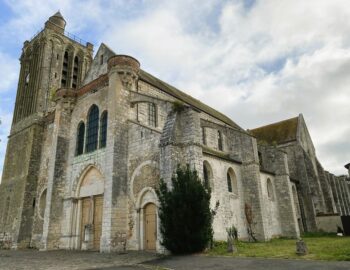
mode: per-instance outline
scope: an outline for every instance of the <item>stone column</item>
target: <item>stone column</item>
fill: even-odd
[[[65,190],[66,178],[66,171],[68,156],[70,137],[69,139],[71,117],[71,113],[75,104],[75,95],[73,90],[69,89],[61,89],[56,92],[57,102],[54,122],[54,126],[52,144],[52,157],[49,161],[48,168],[47,193],[44,220],[42,242],[42,250],[53,249],[58,249],[60,245],[62,217],[64,213],[63,210],[64,203],[63,202]]]
[[[341,189],[344,201],[345,215],[350,215],[350,211],[349,198],[347,193],[346,184],[346,177],[344,176],[340,176],[342,177],[338,177],[340,184]]]
[[[332,190],[329,183],[324,170],[323,169],[320,163],[317,161],[318,176],[321,184],[323,194],[325,201],[325,205],[327,213],[332,213],[336,212],[336,209],[334,201],[332,194]]]
[[[346,213],[344,203],[343,195],[341,189],[340,182],[339,178],[333,175],[332,176],[334,180],[336,189],[338,194],[339,204],[341,211],[341,215],[346,215]]]
[[[341,216],[341,208],[340,206],[338,193],[335,182],[333,175],[328,172],[326,172],[326,174],[329,180],[329,182],[331,186],[333,197],[335,203],[337,214],[338,212]]]
[[[281,225],[282,235],[288,237],[299,238],[300,234],[295,207],[294,198],[290,181],[289,174],[287,154],[281,151],[274,151],[275,157],[274,161],[275,173],[276,173],[275,180],[275,188],[278,205],[280,221]]]
[[[302,203],[303,210],[305,215],[304,214],[305,219],[303,223],[304,223],[304,229],[306,232],[311,231],[317,231],[316,222],[316,214],[315,207],[313,199],[312,187],[308,175],[308,167],[313,169],[313,166],[308,166],[307,168],[307,163],[305,159],[304,150],[299,145],[294,151],[295,158],[296,162],[297,172],[297,177],[300,183],[300,195]]]
[[[199,113],[193,109],[184,105],[183,110],[178,112],[171,111],[168,115],[167,120],[164,126],[160,142],[161,151],[160,154],[160,166],[161,178],[169,184],[171,183],[171,178],[178,165],[184,166],[188,164],[198,172],[199,177],[202,177],[203,160],[202,156],[201,137],[201,131]]]
[[[241,139],[242,143],[241,147],[242,151],[242,168],[241,173],[244,190],[244,199],[245,209],[250,208],[252,212],[253,216],[253,220],[252,229],[257,239],[262,241],[267,240],[266,225],[266,221],[264,217],[266,217],[266,210],[264,206],[264,202],[262,192],[262,188],[260,176],[260,170],[258,154],[256,139],[245,134],[241,134],[242,138]]]
[[[128,120],[130,108],[129,94],[129,90],[135,91],[137,82],[140,65],[138,61],[130,56],[120,55],[116,55],[108,60],[108,75],[109,79],[108,100],[108,124],[106,154],[105,190],[104,195],[103,224],[100,252],[123,251],[126,249],[126,245],[128,228],[128,194],[127,190],[128,176]]]

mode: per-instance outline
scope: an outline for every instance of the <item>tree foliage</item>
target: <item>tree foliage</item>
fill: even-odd
[[[210,209],[210,191],[204,187],[195,170],[191,170],[188,165],[186,168],[177,167],[176,175],[172,178],[172,189],[168,188],[165,182],[161,180],[157,193],[160,204],[159,210],[160,226],[160,230],[163,237],[162,244],[174,254],[182,254],[198,252],[203,250],[207,247],[211,240],[213,235],[212,224],[213,213]]]

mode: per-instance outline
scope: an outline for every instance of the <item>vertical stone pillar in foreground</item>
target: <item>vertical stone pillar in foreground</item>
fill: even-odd
[[[128,172],[127,166],[128,162],[128,119],[130,107],[129,94],[129,90],[136,91],[140,63],[135,59],[129,56],[123,55],[118,55],[111,57],[108,61],[108,75],[109,79],[108,100],[108,124],[106,154],[105,188],[104,195],[103,224],[100,252],[123,251],[126,249],[127,234],[128,228],[128,196],[127,192]]]
[[[276,176],[275,177],[275,188],[278,205],[280,221],[281,225],[282,235],[288,237],[299,238],[300,234],[297,218],[293,194],[289,176],[289,172],[287,154],[278,150],[274,151],[275,157],[275,161],[274,163]]]
[[[42,248],[43,250],[59,248],[61,233],[61,221],[63,213],[63,202],[66,179],[66,171],[68,156],[70,137],[69,139],[71,117],[71,113],[75,104],[75,91],[72,89],[59,89],[56,93],[57,99],[57,103],[54,122],[54,126],[52,142],[52,158],[49,160],[46,205],[44,219],[42,242]]]
[[[160,141],[160,168],[161,178],[169,184],[170,184],[172,176],[178,165],[185,166],[187,163],[193,169],[197,171],[200,177],[202,176],[202,160],[201,133],[199,112],[192,108],[186,105],[184,105],[182,109],[178,111],[173,111],[169,112],[162,134]]]
[[[264,218],[267,216],[262,193],[262,188],[260,176],[260,170],[258,154],[256,139],[251,137],[247,135],[242,135],[242,172],[242,178],[244,190],[244,201],[245,205],[252,209],[253,219],[252,229],[257,239],[263,241],[267,240],[266,226],[266,222]]]

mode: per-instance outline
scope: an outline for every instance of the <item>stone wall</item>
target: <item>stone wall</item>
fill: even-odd
[[[337,230],[338,226],[343,229],[341,218],[339,215],[335,214],[331,215],[319,215],[316,217],[316,221],[318,230],[322,232],[333,233],[337,233]]]
[[[32,228],[34,211],[36,204],[36,193],[38,177],[38,173],[41,161],[40,156],[43,129],[41,125],[35,124],[17,133],[10,136],[8,143],[4,169],[2,180],[0,187],[0,206],[1,215],[0,232],[6,236],[6,245],[14,248],[29,247]]]

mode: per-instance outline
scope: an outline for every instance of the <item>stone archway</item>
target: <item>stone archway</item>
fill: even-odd
[[[159,250],[160,246],[160,236],[158,232],[159,223],[158,220],[158,211],[157,213],[158,203],[157,196],[153,188],[147,187],[141,190],[136,203],[138,206],[139,211],[137,211],[137,234],[138,250],[148,250],[152,251]]]
[[[78,221],[76,230],[78,233],[80,240],[78,244],[82,250],[100,250],[100,240],[102,232],[103,203],[104,197],[103,198],[104,189],[104,179],[99,170],[92,166],[91,165],[82,176],[79,182],[76,194],[78,201],[78,208],[76,220]]]

